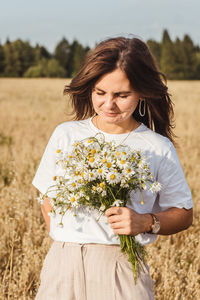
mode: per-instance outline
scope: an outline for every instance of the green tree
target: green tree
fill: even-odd
[[[185,35],[182,42],[178,37],[174,43],[174,47],[176,59],[175,71],[176,75],[176,79],[195,79],[197,75],[198,62],[198,58],[196,54],[196,48],[193,43],[191,39],[188,35]]]
[[[46,76],[49,77],[65,77],[66,75],[66,71],[59,63],[55,58],[51,58],[53,59],[48,60],[46,72]]]
[[[196,54],[195,47],[192,40],[189,35],[185,35],[182,44],[182,52],[183,68],[184,78],[187,79],[194,79],[196,74],[197,68],[197,58]]]
[[[83,62],[84,59],[89,49],[89,47],[84,48],[77,40],[74,40],[70,47],[69,61],[68,66],[68,76],[71,77],[75,76],[75,75],[78,71]]]
[[[196,68],[196,74],[195,79],[200,79],[200,51],[197,51],[196,54],[197,67]]]
[[[155,58],[156,62],[157,62],[158,66],[160,66],[161,52],[161,47],[160,43],[152,39],[149,39],[147,42],[147,44],[150,49],[152,53]]]
[[[164,30],[161,45],[161,51],[160,66],[162,71],[166,76],[169,79],[175,79],[176,77],[176,54],[174,50],[174,46],[172,41],[167,30]]]
[[[54,56],[60,64],[65,70],[66,71],[66,75],[67,77],[68,63],[69,65],[70,51],[70,45],[67,39],[63,38],[57,45],[54,52]]]
[[[4,53],[4,66],[5,64],[4,72],[4,76],[16,77],[17,75],[17,74],[13,67],[15,62],[13,52],[12,46],[10,41],[8,40],[7,40],[3,47]]]
[[[40,46],[39,44],[36,44],[36,47],[34,49],[34,63],[37,64],[44,58],[46,59],[50,59],[52,56],[44,46]]]
[[[3,46],[0,44],[0,76],[3,76],[4,74],[5,62],[5,58]]]
[[[7,76],[21,77],[25,71],[29,68],[32,63],[33,65],[34,58],[34,54],[33,49],[30,45],[29,42],[24,42],[19,39],[11,43],[10,41],[6,42],[3,48],[4,48],[4,53],[5,57],[4,62],[5,66],[4,75]]]
[[[51,59],[42,58],[38,63],[37,65],[31,67],[25,72],[24,77],[34,78],[35,77],[65,77],[65,71],[63,67],[61,66],[57,60],[53,58]]]
[[[29,69],[24,73],[24,77],[33,78],[42,77],[46,77],[47,61],[47,59],[43,58],[37,63],[39,64],[29,67]]]

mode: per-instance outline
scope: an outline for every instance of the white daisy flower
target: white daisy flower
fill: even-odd
[[[111,206],[115,206],[118,207],[122,206],[123,202],[122,200],[118,199],[116,199]]]
[[[101,194],[103,197],[107,195],[106,189],[105,191],[104,189],[101,193]]]
[[[55,211],[49,211],[48,214],[48,216],[55,218],[56,216],[56,215]]]
[[[88,165],[92,168],[97,168],[101,162],[101,158],[97,155],[92,155],[94,156],[89,155],[87,159],[87,161]]]
[[[106,205],[101,204],[100,208],[99,209],[100,211],[104,211],[106,207],[104,206]]]
[[[115,184],[119,183],[121,179],[118,173],[114,172],[114,170],[110,171],[112,172],[108,172],[107,176],[106,174],[106,179],[109,184]]]
[[[118,159],[116,163],[116,164],[121,170],[126,169],[128,168],[130,164],[129,164],[127,160],[122,158],[123,159]]]
[[[78,200],[77,197],[77,195],[76,195],[72,193],[71,193],[68,199],[69,204],[70,202],[71,207],[79,207],[79,204],[77,200]]]
[[[97,179],[98,175],[95,169],[91,170],[88,170],[87,174],[88,172],[87,177],[87,181],[92,181]]]
[[[150,191],[153,193],[159,192],[161,189],[161,184],[157,182],[154,182],[150,187]]]
[[[40,196],[35,199],[41,204],[44,204],[44,196],[41,192],[39,195]]]

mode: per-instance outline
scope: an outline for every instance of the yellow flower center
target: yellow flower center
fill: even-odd
[[[97,190],[96,186],[93,186],[93,190],[96,191]]]
[[[108,169],[109,168],[113,165],[109,162],[107,164]]]
[[[92,139],[88,139],[88,143],[91,143],[92,141]]]
[[[68,158],[72,158],[72,155],[69,155]]]
[[[77,171],[75,171],[75,175],[79,175],[79,172]]]
[[[74,183],[73,181],[72,186],[75,187],[76,185],[75,181]]]
[[[131,171],[130,167],[128,170],[127,168],[127,173],[130,173]]]
[[[82,172],[81,175],[81,177],[84,177],[84,172]]]
[[[93,155],[97,152],[96,151],[95,149],[91,149],[90,151]]]
[[[80,183],[83,181],[80,179],[77,181]]]
[[[104,154],[105,158],[107,156],[107,152],[105,152]]]
[[[101,175],[102,172],[102,169],[100,168],[99,167],[98,171]]]
[[[92,173],[90,173],[90,176],[93,177],[95,175]]]
[[[58,192],[57,197],[60,197],[60,194]]]
[[[121,160],[120,162],[121,164],[125,164],[125,160]]]
[[[70,201],[73,203],[75,201],[75,197],[71,197]]]
[[[61,151],[61,149],[59,149],[55,152],[60,153]]]
[[[144,190],[146,187],[146,186],[143,182],[142,187]]]
[[[114,180],[116,176],[113,174],[111,176],[110,174],[110,179],[113,180]]]
[[[118,157],[120,154],[120,152],[117,151],[116,154]]]
[[[126,155],[126,152],[122,152],[123,155]]]
[[[98,185],[102,188],[104,187],[104,182],[102,182]]]
[[[107,163],[107,159],[103,159],[102,161],[103,163]]]
[[[95,159],[93,158],[95,157],[91,157],[90,159],[89,157],[89,162],[93,163]]]
[[[54,182],[57,178],[57,176],[54,176],[53,178]]]

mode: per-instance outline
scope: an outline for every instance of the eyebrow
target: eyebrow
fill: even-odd
[[[133,92],[131,91],[120,91],[118,92],[114,93],[116,94],[130,94]],[[106,92],[105,91],[97,87],[94,88],[97,90],[102,92]]]

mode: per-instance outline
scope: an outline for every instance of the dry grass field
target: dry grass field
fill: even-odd
[[[67,119],[66,114],[68,110],[67,100],[62,95],[63,87],[67,80],[59,79],[0,79],[0,204],[0,234],[1,238],[0,249],[0,264],[1,268],[0,285],[0,299],[34,299],[39,285],[39,277],[43,260],[52,242],[48,235],[38,202],[36,201],[37,191],[31,186],[31,182],[47,142],[55,126]],[[155,282],[155,292],[157,300],[200,300],[200,247],[199,243],[200,221],[200,209],[198,204],[200,200],[200,187],[199,183],[200,167],[200,81],[169,82],[169,88],[175,104],[176,134],[180,137],[176,140],[180,146],[177,150],[189,185],[192,191],[194,203],[194,223],[188,230],[172,236],[162,236],[153,244],[148,247],[149,256],[148,260],[152,276]]]

